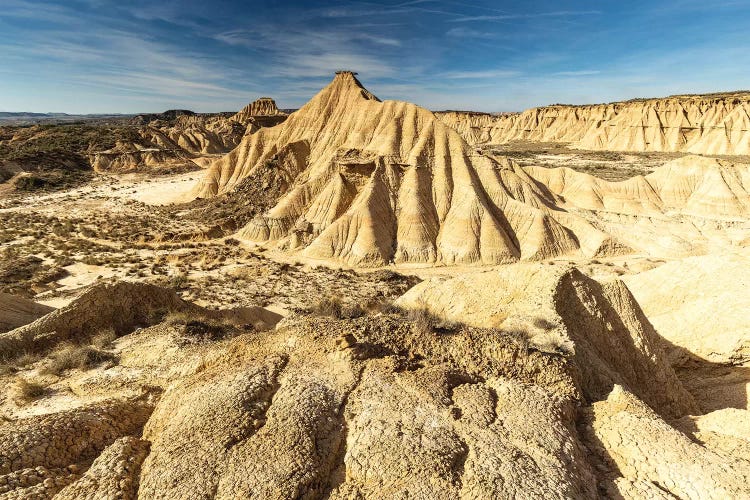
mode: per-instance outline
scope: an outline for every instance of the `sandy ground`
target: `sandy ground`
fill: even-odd
[[[130,199],[151,205],[167,205],[173,203],[185,203],[191,201],[190,192],[201,175],[201,172],[191,172],[182,174],[149,179],[141,174],[134,174],[124,177],[121,183],[113,186],[110,192],[103,190],[102,194],[120,198]]]

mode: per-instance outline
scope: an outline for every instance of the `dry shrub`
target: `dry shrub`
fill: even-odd
[[[542,352],[566,355],[572,355],[574,352],[574,344],[570,339],[565,337],[557,331],[546,331],[533,336],[530,340],[531,346]]]
[[[62,345],[51,354],[51,358],[48,363],[44,366],[40,372],[44,374],[59,375],[65,371],[76,368],[82,370],[88,369],[105,362],[113,362],[117,360],[116,356],[111,353],[92,346],[71,344],[67,343]]]
[[[117,335],[113,328],[109,328],[99,332],[92,337],[91,341],[91,345],[100,349],[106,348],[113,342],[117,339]]]
[[[179,291],[185,288],[188,282],[187,274],[183,273],[172,276],[169,280],[169,285],[176,290]]]
[[[335,295],[321,299],[313,304],[310,309],[313,314],[320,316],[331,317],[337,319],[352,319],[361,317],[368,314],[372,315],[380,313],[386,313],[395,312],[392,301],[387,299],[358,302],[346,304],[339,295]]]
[[[24,378],[17,378],[15,385],[15,390],[17,399],[23,402],[28,402],[43,396],[47,389],[47,386],[35,380],[28,380]]]
[[[381,313],[386,314],[398,312],[398,308],[394,304],[393,300],[386,298],[382,298],[378,299],[373,299],[367,302],[362,308],[369,314],[373,315]]]
[[[34,364],[42,358],[41,354],[28,351],[30,352],[25,352],[15,359],[15,367],[27,367]]]
[[[537,328],[544,330],[550,330],[554,328],[555,328],[555,324],[546,319],[541,317],[538,317],[533,320],[533,325]]]
[[[3,376],[10,375],[16,372],[16,370],[15,366],[11,363],[7,361],[4,361],[0,362],[0,376]]]
[[[170,325],[177,327],[183,336],[189,339],[189,343],[217,341],[231,336],[235,333],[235,329],[230,325],[214,318],[210,318],[201,314],[178,312],[167,315],[165,322]]]
[[[504,328],[501,330],[496,330],[497,332],[505,335],[509,337],[523,350],[527,350],[530,346],[529,333],[527,330],[520,328]]]
[[[407,310],[407,318],[412,324],[414,331],[419,335],[428,335],[433,333],[438,323],[435,317],[428,309],[426,305],[421,304],[416,308]]]
[[[319,316],[326,316],[338,319],[343,318],[344,307],[341,297],[337,295],[333,296],[333,295],[322,299],[312,305],[312,312]]]

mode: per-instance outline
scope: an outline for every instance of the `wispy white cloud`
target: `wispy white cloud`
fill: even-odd
[[[76,16],[74,11],[56,4],[29,0],[3,0],[0,10],[0,19],[26,19],[41,22],[61,24],[67,24],[72,23],[77,25],[80,21],[80,17]]]
[[[602,72],[598,70],[580,70],[578,71],[565,71],[555,72],[550,75],[555,76],[561,76],[566,77],[570,76],[574,77],[585,76],[590,76],[597,75]]]
[[[185,16],[187,13],[185,7],[178,2],[161,0],[163,1],[140,5],[131,6],[126,3],[122,4],[122,8],[129,12],[135,18],[148,21],[161,21],[180,26],[194,28],[198,28],[200,24]]]
[[[511,78],[520,76],[520,72],[515,70],[499,69],[492,70],[464,71],[447,72],[438,75],[438,77],[448,79],[492,79]]]
[[[522,13],[506,14],[490,15],[462,16],[450,20],[450,22],[464,22],[487,21],[495,21],[516,20],[542,18],[558,18],[578,16],[600,15],[602,12],[598,10],[589,10],[587,11],[558,11],[535,13]]]
[[[388,48],[398,48],[401,44],[400,40],[390,37],[386,37],[351,28],[340,28],[325,30],[312,28],[279,30],[274,27],[256,27],[251,29],[223,32],[214,36],[215,40],[231,45],[263,50],[271,63],[265,69],[265,75],[289,78],[299,78],[325,76],[331,75],[334,70],[351,69],[368,73],[373,78],[394,76],[397,72],[397,67],[385,57],[380,57],[373,52],[365,50],[364,44],[371,44]]]

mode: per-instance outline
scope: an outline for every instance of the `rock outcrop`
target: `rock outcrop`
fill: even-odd
[[[197,168],[203,166],[202,158],[206,156],[224,154],[235,148],[246,134],[251,134],[262,128],[274,126],[284,121],[287,115],[278,110],[274,101],[269,98],[262,98],[253,102],[234,115],[220,114],[199,114],[183,110],[178,110],[152,115],[141,115],[133,120],[133,124],[138,127],[139,141],[121,141],[112,149],[89,153],[89,159],[96,172],[127,172],[144,168]]]
[[[146,498],[310,497],[320,495],[332,498],[426,497],[430,498],[536,496],[555,498],[595,498],[595,482],[573,423],[575,412],[571,400],[575,391],[566,377],[561,358],[522,351],[509,337],[493,351],[494,339],[485,332],[463,332],[450,336],[423,336],[406,321],[361,319],[342,321],[323,319],[288,322],[274,332],[236,339],[230,349],[167,391],[144,429],[144,438],[152,442],[151,451],[142,466],[140,496]],[[516,371],[516,381],[501,375]]]
[[[684,360],[685,356],[694,355],[714,363],[725,364],[750,363],[750,325],[747,321],[746,311],[750,310],[750,295],[747,291],[750,286],[750,257],[737,252],[688,258],[667,263],[655,269],[627,277],[625,281],[659,333],[666,341],[666,347],[676,362]]]
[[[437,113],[439,117],[462,134],[471,144],[502,143],[514,141],[554,142],[571,143],[572,147],[591,150],[683,152],[714,155],[750,155],[750,93],[694,96],[676,96],[660,99],[648,99],[584,106],[555,105],[530,109],[518,114],[493,115],[472,113],[450,112]]]
[[[425,281],[404,297],[397,308],[351,318],[291,316],[269,330],[236,331],[229,337],[196,336],[169,320],[119,338],[112,349],[121,359],[120,365],[69,374],[61,382],[73,392],[44,396],[32,409],[40,414],[9,419],[0,425],[0,493],[9,498],[272,498],[634,498],[743,498],[749,495],[747,451],[750,447],[747,411],[722,409],[702,416],[668,364],[655,332],[621,281],[598,282],[567,266],[523,262],[484,273],[465,273],[455,279]],[[117,296],[101,306],[122,313]],[[184,326],[194,325],[187,309]],[[61,401],[76,407],[60,410]]]
[[[728,219],[747,220],[750,216],[750,165],[733,163],[723,160],[690,155],[669,162],[648,175],[634,177],[624,181],[614,182],[603,180],[591,175],[564,168],[525,167],[525,171],[555,194],[560,196],[568,206],[592,210],[613,212],[633,215],[680,214],[712,219]]]
[[[558,208],[557,200],[539,189],[534,181],[515,163],[478,154],[454,131],[438,120],[431,112],[409,103],[379,100],[365,89],[351,72],[341,72],[317,95],[280,125],[247,136],[237,148],[213,164],[195,191],[197,197],[210,197],[230,192],[248,177],[262,177],[271,185],[289,185],[274,207],[248,224],[238,233],[240,237],[255,241],[273,241],[283,248],[302,251],[309,257],[338,259],[354,265],[381,265],[392,261],[408,263],[492,264],[570,254],[597,255],[623,250],[621,246],[589,223]]]
[[[0,292],[0,333],[25,325],[54,310],[54,308],[40,304],[24,298]]]
[[[274,100],[269,97],[262,97],[249,104],[232,117],[233,120],[240,123],[247,123],[252,119],[261,116],[270,116],[285,115],[278,109]]]
[[[418,284],[398,300],[399,305],[409,308],[424,308],[431,313],[446,320],[493,327],[509,331],[519,331],[528,337],[531,344],[541,348],[573,350],[572,358],[580,373],[580,385],[591,402],[605,398],[615,384],[625,385],[653,408],[665,415],[679,416],[698,410],[691,396],[680,384],[665,355],[659,337],[624,284],[618,280],[600,283],[564,266],[541,266],[523,263],[484,273],[470,273],[446,281],[428,280]]]
[[[30,417],[8,424],[0,425],[0,493],[5,498],[51,498],[61,490],[72,483],[77,485],[68,487],[62,498],[82,497],[99,498],[106,497],[105,492],[134,492],[133,484],[122,480],[116,484],[108,484],[118,472],[116,463],[112,463],[115,450],[106,448],[111,445],[120,448],[129,442],[112,445],[119,438],[139,434],[154,407],[143,398],[129,400],[109,400],[67,411]],[[95,457],[94,470],[101,471],[95,482],[79,475]],[[138,448],[131,446],[131,452],[138,454]],[[103,462],[115,467],[111,469],[102,466]],[[106,449],[104,456],[99,454]]]
[[[745,458],[724,456],[693,441],[686,435],[669,425],[640,400],[622,387],[616,386],[606,400],[594,403],[590,428],[593,435],[592,446],[614,470],[618,471],[620,477],[614,478],[608,488],[609,497],[642,498],[698,498],[715,499],[747,497],[750,493],[747,481],[750,477],[750,462]]]
[[[112,328],[119,334],[123,334],[140,325],[146,325],[156,316],[171,312],[196,310],[200,309],[180,299],[174,290],[137,282],[120,281],[113,283],[101,283],[89,288],[68,305],[45,315],[33,322],[0,335],[0,358],[12,358],[24,352],[40,351],[63,341],[83,341],[103,329]]]

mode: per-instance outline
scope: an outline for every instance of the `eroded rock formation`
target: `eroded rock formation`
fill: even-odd
[[[143,115],[133,120],[139,125],[139,133],[142,138],[138,141],[121,141],[112,149],[89,154],[91,164],[96,171],[125,172],[145,168],[203,167],[202,156],[224,154],[230,151],[240,143],[245,134],[253,133],[262,128],[276,125],[286,120],[286,115],[278,110],[274,101],[269,98],[262,98],[249,104],[235,115],[219,114],[198,114],[186,111],[169,112],[156,115]]]
[[[635,177],[621,182],[611,182],[567,168],[526,167],[525,171],[555,194],[564,199],[567,205],[590,210],[605,211],[636,215],[681,214],[713,219],[726,219],[747,220],[750,216],[750,165],[733,163],[718,159],[689,155],[666,163],[651,174]]]
[[[288,186],[274,207],[245,226],[238,235],[251,241],[274,241],[283,248],[302,250],[308,257],[340,259],[354,265],[381,265],[392,261],[458,264],[490,264],[571,254],[597,255],[621,251],[623,247],[582,219],[557,208],[556,199],[541,191],[522,169],[510,160],[497,160],[477,153],[454,131],[435,118],[431,112],[409,103],[390,101],[382,102],[365,89],[351,72],[342,72],[324,89],[280,126],[264,129],[246,137],[236,149],[212,165],[194,195],[206,198],[229,192],[247,178],[258,177],[275,186]]]
[[[437,114],[445,123],[459,131],[466,140],[473,144],[502,143],[513,141],[558,142],[571,143],[572,147],[591,150],[688,152],[698,154],[727,155],[750,155],[750,95],[745,93],[696,96],[677,96],[660,99],[647,99],[596,105],[571,106],[567,105],[555,105],[530,109],[518,114],[493,115],[478,113],[444,112]]]
[[[643,498],[664,497],[737,498],[749,495],[746,410],[720,410],[702,416],[667,362],[654,331],[621,281],[598,282],[569,267],[524,263],[444,281],[424,282],[402,299],[401,307],[415,307],[417,312],[388,312],[348,319],[302,316],[287,318],[271,330],[247,332],[229,339],[199,339],[167,322],[130,333],[116,342],[123,365],[68,377],[78,399],[98,398],[68,410],[52,410],[0,423],[0,491],[9,497],[72,498],[381,498]],[[484,327],[454,323],[457,317]]]

